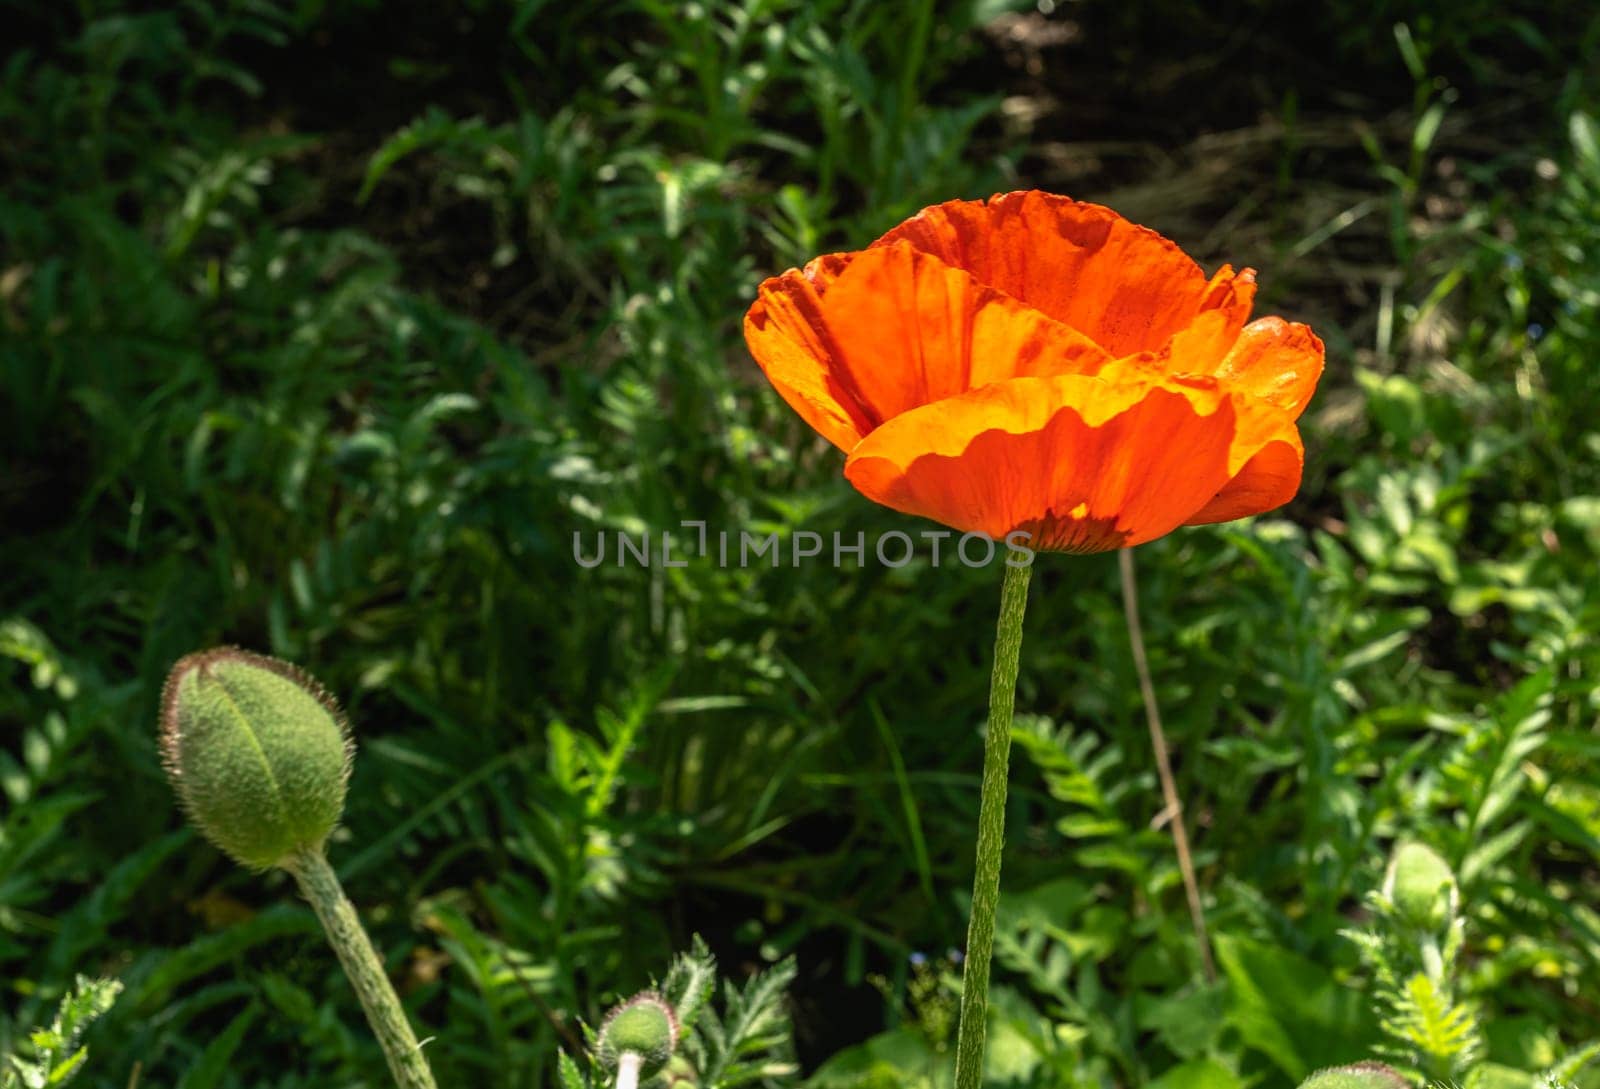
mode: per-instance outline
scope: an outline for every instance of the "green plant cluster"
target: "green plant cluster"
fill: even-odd
[[[1329,343],[1329,372],[1308,414],[1303,497],[1253,524],[1183,531],[1138,551],[1146,634],[1219,967],[1205,979],[1159,798],[1110,557],[1040,558],[1022,660],[988,1073],[993,1086],[1289,1087],[1321,1070],[1379,1057],[1411,1077],[1520,1089],[1546,1074],[1591,1089],[1600,1019],[1600,318],[1600,21],[1588,3],[1235,3],[1224,20],[1197,4],[620,0],[379,5],[371,0],[86,0],[8,8],[0,96],[0,1053],[53,1077],[37,1025],[49,1025],[80,975],[118,980],[74,1086],[209,1089],[380,1084],[384,1061],[289,879],[241,872],[183,824],[162,773],[154,726],[162,677],[184,653],[228,642],[301,663],[341,695],[362,751],[329,853],[417,1024],[441,1086],[600,1086],[587,1031],[702,934],[731,981],[678,1047],[690,1085],[939,1086],[950,1061],[998,566],[718,564],[694,555],[698,531],[842,535],[923,528],[858,499],[837,463],[763,384],[740,343],[739,320],[760,278],[826,250],[857,247],[928,202],[1034,185],[1138,203],[1142,174],[1076,189],[1072,170],[1118,145],[1070,139],[1139,88],[1196,130],[1218,124],[1158,95],[1204,60],[1219,102],[1267,102],[1205,156],[1267,140],[1275,156],[1202,231],[1155,220],[1181,243],[1262,270],[1263,311],[1312,318]],[[1395,843],[1424,844],[1449,870],[1457,894],[1431,954],[1379,899]],[[686,567],[574,563],[573,541],[669,534]],[[1001,63],[1026,33],[1078,32],[1040,75]],[[1291,30],[1323,42],[1314,64],[1233,65],[1229,48],[1300,54]],[[1019,121],[1046,75],[1063,97],[1049,131]],[[1201,156],[1191,182],[1214,187],[1217,160]],[[1211,51],[1182,44],[1235,22]]]

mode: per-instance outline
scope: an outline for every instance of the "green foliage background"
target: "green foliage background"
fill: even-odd
[[[1075,2],[1047,14],[995,0],[391,4],[85,0],[75,5],[6,5],[0,108],[0,1054],[49,1018],[78,973],[118,976],[126,989],[93,1031],[84,1086],[376,1085],[383,1065],[290,884],[241,873],[182,826],[155,754],[155,701],[164,672],[183,652],[228,641],[302,662],[347,703],[360,748],[346,821],[330,850],[422,1028],[442,1084],[543,1087],[610,1002],[648,983],[699,932],[736,980],[796,955],[789,1007],[800,1065],[816,1085],[904,1085],[943,1068],[970,858],[997,570],[878,566],[578,568],[573,533],[669,533],[687,550],[686,520],[779,535],[921,529],[856,497],[827,449],[767,389],[743,350],[738,322],[760,278],[823,251],[857,247],[926,203],[1028,186],[1107,201],[1205,260],[1258,267],[1264,311],[1312,321],[1329,343],[1329,372],[1307,418],[1307,488],[1290,508],[1252,524],[1182,532],[1138,551],[1146,629],[1194,840],[1222,979],[1204,982],[1160,808],[1109,557],[1042,559],[1024,645],[991,1079],[998,1085],[1276,1086],[1375,1051],[1386,1007],[1357,941],[1393,839],[1422,839],[1456,868],[1465,916],[1458,987],[1508,1085],[1600,1034],[1600,431],[1600,23],[1590,3]]]

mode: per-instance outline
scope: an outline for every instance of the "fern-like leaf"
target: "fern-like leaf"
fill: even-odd
[[[697,933],[693,939],[690,951],[677,955],[659,989],[661,994],[673,1008],[682,1032],[691,1031],[701,1011],[713,993],[716,981],[716,960],[703,940]]]
[[[793,1074],[797,1068],[790,1055],[791,1024],[784,1006],[785,990],[798,971],[791,958],[752,978],[742,990],[725,981],[721,1014],[707,1005],[700,1018],[700,1084],[708,1089],[724,1089],[753,1084],[770,1084],[771,1080]]]
[[[1414,1050],[1423,1068],[1456,1075],[1465,1070],[1482,1051],[1482,1037],[1476,1017],[1470,1007],[1454,1001],[1444,987],[1423,972],[1411,976],[1392,1000],[1392,1012],[1381,1022],[1385,1033]]]
[[[42,1089],[65,1084],[82,1071],[89,1051],[79,1043],[85,1030],[112,1007],[122,990],[122,984],[118,980],[94,979],[78,976],[74,987],[63,999],[49,1028],[34,1031],[29,1038],[35,1054],[31,1059],[8,1055],[0,1066],[0,1089]]]

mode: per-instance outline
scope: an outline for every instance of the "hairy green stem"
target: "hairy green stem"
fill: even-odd
[[[365,1011],[369,1023],[380,1044],[395,1082],[403,1089],[436,1089],[434,1077],[381,961],[335,873],[321,850],[304,850],[292,855],[285,865],[313,907]]]
[[[1007,566],[1003,583],[992,673],[981,790],[974,887],[964,967],[956,1057],[955,1089],[979,1089],[982,1079],[987,1023],[987,998],[1003,845],[1009,756],[1017,676],[1031,566]]]

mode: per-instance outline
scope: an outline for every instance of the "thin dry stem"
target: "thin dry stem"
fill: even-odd
[[[1214,983],[1217,977],[1183,815],[1183,807],[1177,789],[1148,664],[1138,611],[1136,580],[1131,550],[1122,548],[1118,553],[1124,608],[1133,656],[1165,803],[1165,811],[1170,817],[1173,840],[1206,980]]]

